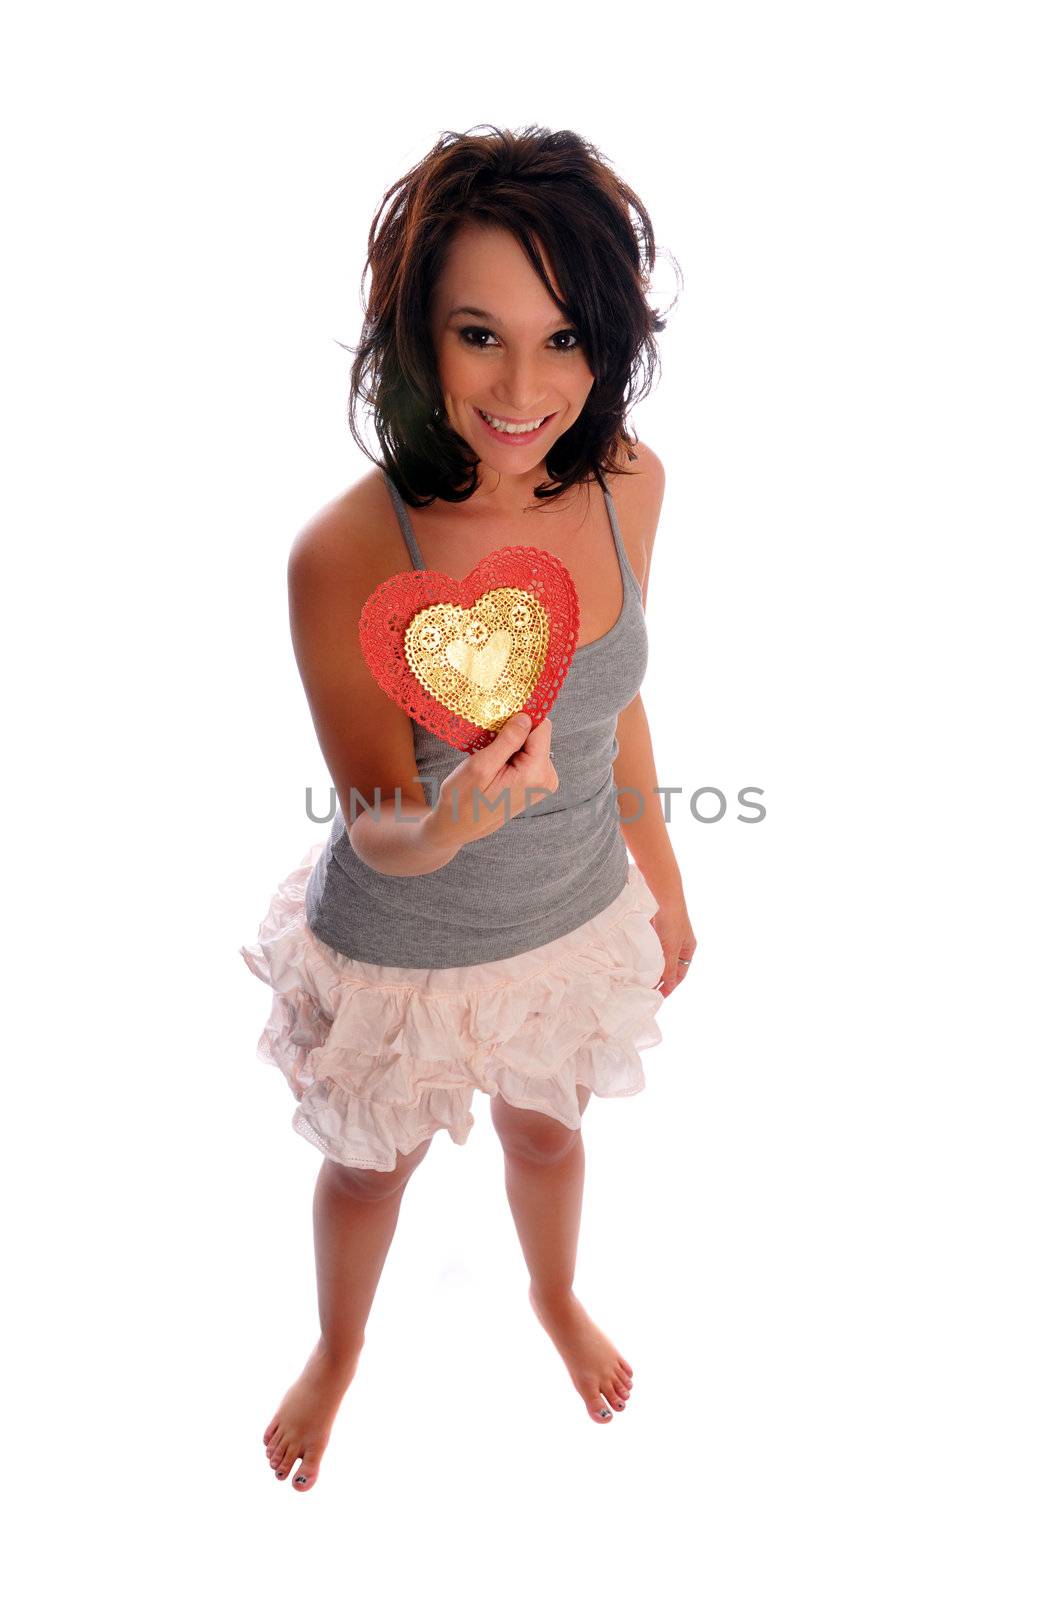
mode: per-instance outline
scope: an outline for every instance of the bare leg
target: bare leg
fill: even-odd
[[[617,1410],[623,1410],[632,1390],[633,1369],[591,1319],[573,1291],[585,1169],[585,1154],[581,1130],[572,1131],[549,1115],[513,1108],[498,1095],[491,1097],[492,1119],[504,1150],[506,1192],[530,1276],[529,1295],[534,1310],[561,1355],[592,1419],[602,1422],[612,1420],[602,1396]],[[590,1091],[582,1087],[578,1090],[580,1111],[584,1112]]]
[[[344,1166],[327,1158],[323,1161],[314,1192],[313,1215],[321,1335],[301,1374],[285,1394],[263,1437],[267,1457],[278,1478],[286,1478],[296,1460],[302,1463],[292,1486],[303,1492],[313,1486],[338,1407],[354,1375],[364,1340],[366,1324],[396,1226],[406,1183],[432,1142],[427,1140],[408,1156],[399,1156],[396,1170],[381,1172]]]

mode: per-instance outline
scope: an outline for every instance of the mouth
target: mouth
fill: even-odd
[[[544,432],[547,425],[557,413],[550,413],[538,419],[530,419],[522,421],[500,418],[475,406],[473,408],[486,432],[498,442],[510,445],[522,445],[538,439]]]

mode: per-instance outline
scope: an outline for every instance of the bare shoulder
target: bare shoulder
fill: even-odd
[[[412,799],[424,799],[415,765],[409,719],[378,685],[362,656],[358,625],[363,604],[375,587],[409,562],[384,479],[376,467],[313,515],[294,537],[288,560],[289,617],[294,652],[320,747],[349,823],[348,797],[352,786],[368,797],[378,785],[389,796],[397,786]]]
[[[297,586],[334,581],[366,586],[367,592],[400,565],[404,548],[383,476],[375,465],[352,485],[314,513],[294,537],[289,556],[289,581]]]
[[[642,441],[633,447],[634,459],[626,462],[626,472],[608,475],[609,487],[617,509],[617,515],[634,572],[638,578],[645,598],[653,549],[665,492],[665,469],[660,457]]]
[[[644,442],[640,441],[632,447],[634,458],[625,463],[625,473],[611,474],[611,492],[616,493],[615,484],[623,487],[637,485],[640,494],[655,493],[662,496],[665,480],[665,469],[660,457]]]

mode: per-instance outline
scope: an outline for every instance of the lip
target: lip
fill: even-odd
[[[540,427],[532,431],[518,435],[511,435],[500,433],[488,424],[478,408],[474,404],[472,409],[486,435],[499,444],[515,447],[520,447],[537,440],[543,435],[556,413],[547,414]],[[502,420],[518,422],[522,419],[507,419]]]

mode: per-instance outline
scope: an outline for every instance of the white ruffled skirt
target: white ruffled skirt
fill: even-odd
[[[326,841],[318,840],[273,895],[256,943],[239,948],[250,970],[273,990],[272,1009],[258,1043],[258,1057],[280,1068],[298,1102],[291,1121],[295,1130],[330,1158],[345,1165],[386,1170],[441,1128],[462,1145],[474,1124],[472,1100],[475,1089],[554,1118],[575,1131],[580,1125],[577,1085],[604,1097],[634,1095],[646,1086],[639,1052],[662,1042],[656,1019],[665,956],[651,919],[659,907],[637,866],[629,856],[627,883],[613,903],[580,927],[540,947],[510,958],[469,966],[419,969],[370,964],[341,955],[316,937],[306,923],[304,900],[309,875]]]

